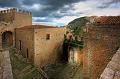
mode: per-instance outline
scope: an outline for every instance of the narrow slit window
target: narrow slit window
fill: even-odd
[[[19,40],[19,46],[20,44],[19,48],[21,51],[21,40]]]
[[[26,58],[29,58],[28,47],[27,50]]]

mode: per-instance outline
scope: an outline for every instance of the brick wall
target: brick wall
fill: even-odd
[[[100,75],[103,71],[106,66],[111,59],[113,55],[116,51],[118,48],[120,44],[119,45],[120,39],[120,27],[119,27],[120,25],[119,24],[115,25],[100,25],[88,24],[88,36],[85,40],[84,53],[84,66],[83,64],[84,70],[84,79],[99,79]]]

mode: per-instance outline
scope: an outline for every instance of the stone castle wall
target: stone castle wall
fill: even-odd
[[[32,17],[31,12],[19,10],[14,8],[12,9],[11,9],[0,11],[0,49],[2,49],[2,34],[7,31],[8,31],[12,32],[13,36],[13,46],[15,43],[15,31],[14,33],[15,28],[18,28],[23,27],[28,25],[32,25]]]
[[[32,29],[16,29],[15,32],[15,36],[16,40],[15,38],[16,43],[15,41],[15,47],[20,50],[22,55],[27,58],[32,62],[34,61],[34,30]],[[27,51],[28,53],[28,58],[27,55]]]
[[[34,36],[35,37],[34,40],[35,56],[33,57],[35,57],[34,60],[35,65],[39,66],[37,67],[42,67],[47,65],[50,64],[54,63],[58,60],[60,55],[62,52],[62,47],[64,39],[64,34],[66,33],[66,29],[64,28],[46,28],[44,29],[35,29]],[[45,39],[47,38],[47,34],[51,35],[50,36],[50,37],[49,39]]]
[[[7,22],[12,22],[14,19],[14,12],[6,12],[4,13],[0,13],[0,21]],[[2,11],[1,10],[1,12],[2,12]]]
[[[113,24],[108,25],[110,24],[100,25],[88,24],[87,27],[88,31],[88,35],[86,39],[85,38],[84,54],[84,65],[83,63],[84,71],[84,79],[99,79],[100,75],[103,71],[106,66],[119,47],[120,45],[120,26],[118,23],[117,25],[115,24],[111,25]]]
[[[32,17],[31,12],[20,10],[19,10],[15,8],[11,9],[5,10],[0,11],[0,22],[10,23],[14,23],[19,25],[23,27],[23,26],[32,25]]]
[[[21,52],[22,52],[21,54],[26,57],[27,57],[27,51],[28,53],[28,59],[34,63],[37,67],[41,67],[45,66],[49,64],[55,63],[59,58],[59,57],[62,52],[62,46],[64,39],[64,35],[66,32],[65,28],[59,28],[55,27],[55,28],[30,28],[32,29],[28,28],[20,28],[16,29],[16,34],[15,32],[16,38],[16,44],[15,44],[17,49],[19,49],[20,51],[20,42],[21,40]],[[48,35],[49,33],[49,40],[48,38],[47,34]]]
[[[14,23],[17,29],[18,28],[26,26],[31,25],[32,25],[32,15],[30,14],[25,13],[15,12],[15,16]]]

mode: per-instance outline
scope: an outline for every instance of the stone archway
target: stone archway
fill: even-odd
[[[10,31],[5,31],[4,33],[3,31],[2,38],[2,46],[3,48],[13,45],[13,33]]]

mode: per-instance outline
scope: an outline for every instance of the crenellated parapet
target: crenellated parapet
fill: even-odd
[[[33,14],[29,11],[19,9],[15,8],[13,8],[9,9],[0,11],[0,14],[13,13],[17,12],[15,13],[21,13],[30,15]]]
[[[0,11],[0,22],[14,23],[12,22],[23,25],[25,24],[26,25],[26,23],[29,25],[31,25],[32,24],[32,13],[29,11],[18,9],[17,8],[11,8],[6,10],[2,10],[2,11]],[[27,22],[25,23],[25,22]],[[24,21],[23,21],[24,20]]]

